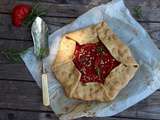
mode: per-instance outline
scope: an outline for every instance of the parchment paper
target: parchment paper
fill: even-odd
[[[48,69],[49,85],[49,92],[52,110],[59,116],[59,118],[64,120],[76,118],[83,116],[94,116],[98,117],[111,116],[116,114],[126,109],[140,101],[150,95],[155,91],[160,88],[160,52],[153,42],[149,36],[139,23],[136,22],[130,14],[128,10],[125,6],[122,0],[114,0],[107,4],[101,5],[90,10],[76,19],[75,21],[68,25],[67,25],[51,34],[49,37],[49,42],[50,52],[49,56],[45,59],[45,63]],[[112,29],[119,37],[120,39],[128,45],[137,61],[141,65],[137,73],[133,79],[129,83],[119,94],[114,101],[107,103],[89,102],[85,102],[71,99],[66,97],[61,86],[55,78],[51,70],[51,66],[57,52],[57,50],[61,36],[66,33],[72,31],[85,27],[89,25],[98,23],[103,20],[106,21]],[[33,48],[29,48],[26,52],[21,55],[28,69],[39,86],[41,87],[41,83],[40,66],[39,61],[35,57],[33,53]]]

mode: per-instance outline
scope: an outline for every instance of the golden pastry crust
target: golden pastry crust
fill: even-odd
[[[125,87],[128,83],[134,76],[139,66],[132,55],[130,49],[121,41],[119,39],[112,31],[105,22],[101,22],[101,23],[84,28],[67,34],[62,38],[58,52],[55,60],[52,66],[52,69],[55,74],[56,77],[62,85],[67,96],[71,98],[79,99],[87,101],[92,101],[94,100],[103,102],[106,101],[111,101],[117,96],[121,89]],[[73,62],[74,56],[74,51],[76,46],[76,42],[80,43],[78,44],[95,43],[99,41],[99,40],[105,45],[113,57],[120,62],[120,65],[113,69],[105,79],[105,80],[104,84],[102,84],[95,82],[84,83],[80,82],[81,74],[74,64]]]
[[[64,36],[61,41],[58,51],[58,53],[54,62],[53,68],[55,68],[63,64],[67,63],[67,62],[72,60],[73,58],[74,51],[75,49],[76,43],[72,40],[67,39],[67,38],[68,37]]]
[[[97,35],[97,25],[93,25],[91,26],[86,28],[76,31],[69,33],[65,35],[68,39],[78,42],[79,44],[94,43],[98,42]]]

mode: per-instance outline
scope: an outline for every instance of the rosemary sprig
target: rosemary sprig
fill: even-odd
[[[133,15],[137,18],[142,18],[142,11],[141,6],[135,6],[133,9]]]
[[[13,49],[7,49],[0,51],[1,54],[5,56],[7,60],[11,63],[20,63],[21,61],[20,52],[22,52],[24,49],[22,51],[16,51],[18,50],[11,48]]]
[[[96,50],[98,53],[101,53],[105,50],[101,47],[97,47]]]
[[[31,26],[32,22],[34,21],[37,16],[41,17],[46,15],[48,10],[47,9],[43,10],[45,9],[41,10],[40,11],[40,7],[39,4],[35,4],[35,6],[34,4],[31,12],[28,16],[23,23],[23,25],[27,27]]]
[[[100,76],[100,70],[97,66],[95,69],[96,75]]]

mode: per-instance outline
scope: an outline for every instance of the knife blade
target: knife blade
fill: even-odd
[[[44,58],[48,56],[49,52],[48,43],[48,27],[46,23],[44,22],[42,18],[38,17],[34,20],[34,21],[31,28],[31,34],[33,39],[34,47],[34,54],[36,55],[37,59],[39,59],[41,63],[41,73],[42,83],[42,87],[43,103],[46,107],[47,106],[50,104],[48,88],[48,80],[47,71],[45,67],[44,60]]]

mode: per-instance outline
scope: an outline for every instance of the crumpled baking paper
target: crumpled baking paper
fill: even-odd
[[[150,95],[155,91],[160,88],[160,52],[147,33],[142,27],[139,23],[137,23],[128,10],[125,6],[123,0],[114,0],[106,4],[104,4],[93,8],[79,17],[73,22],[65,26],[51,34],[48,41],[49,42],[50,52],[49,56],[45,60],[45,64],[47,68],[48,73],[49,87],[49,92],[52,110],[58,115],[60,119],[65,120],[81,117],[83,116],[92,117],[92,116],[97,117],[111,116],[116,114],[126,109],[140,101]],[[129,83],[112,102],[105,103],[93,102],[85,102],[68,98],[64,94],[62,87],[56,79],[54,75],[51,70],[51,66],[55,58],[61,37],[63,35],[68,32],[70,32],[94,24],[98,23],[103,20],[106,21],[110,27],[119,37],[122,41],[128,45],[137,61],[140,65],[139,69],[135,76]],[[39,86],[41,87],[41,81],[40,62],[36,58],[33,53],[33,48],[29,48],[24,55],[24,52],[21,56],[31,74]]]

